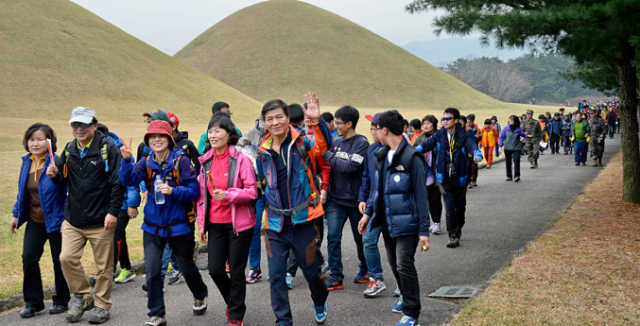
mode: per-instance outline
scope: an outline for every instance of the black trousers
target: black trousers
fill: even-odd
[[[40,308],[44,308],[44,304],[43,287],[39,262],[44,250],[44,246],[48,239],[53,262],[56,294],[53,297],[53,305],[67,306],[70,299],[70,292],[62,271],[59,258],[61,252],[62,238],[60,231],[47,233],[45,224],[35,223],[30,220],[26,224],[24,239],[22,259],[23,263],[23,291],[26,307]]]
[[[442,202],[442,195],[438,186],[427,186],[429,210],[432,222],[435,223],[440,223],[441,221],[442,207],[443,209]]]
[[[209,274],[218,288],[228,308],[230,319],[243,320],[246,310],[245,300],[246,294],[246,283],[244,271],[246,267],[253,234],[253,228],[237,233],[235,232],[231,223],[219,224],[213,223],[209,223],[207,228],[208,234],[208,266]],[[229,276],[225,270],[225,265],[228,260],[229,266]]]
[[[520,177],[520,167],[521,151],[519,150],[514,151],[510,150],[504,150],[506,163],[506,170],[508,179],[513,177],[512,170],[512,162],[513,164],[513,168],[515,173],[515,177]]]
[[[143,232],[143,241],[145,257],[144,260],[147,280],[149,317],[158,316],[165,316],[166,312],[163,289],[164,277],[161,272],[162,258],[165,246],[168,242],[172,249],[188,287],[195,299],[203,300],[208,294],[208,290],[202,279],[202,277],[193,259],[194,247],[194,236],[193,232],[178,236],[167,238],[160,237],[157,242],[155,235],[147,232]]]
[[[324,235],[324,217],[320,217],[313,220],[312,222],[316,224],[317,229],[318,233],[319,241],[316,248],[316,257],[318,261],[318,265],[321,266],[323,265],[325,261],[322,255],[321,250],[321,246]],[[287,263],[287,272],[294,277],[296,276],[299,266],[294,254],[290,253]]]
[[[560,141],[561,135],[559,134],[551,134],[550,139],[550,145],[552,153],[559,153],[560,147]]]
[[[129,218],[127,210],[121,210],[118,219],[116,226],[114,230],[114,272],[119,261],[121,268],[129,270],[132,268],[131,263],[129,257],[128,247],[126,239],[126,228],[128,225],[130,218]]]
[[[446,207],[446,214],[447,230],[450,237],[456,237],[460,238],[461,234],[461,230],[465,223],[466,203],[467,186],[459,187],[448,185],[444,185],[444,191],[443,196]]]
[[[387,225],[381,225],[381,230],[384,240],[389,264],[395,277],[405,305],[402,314],[418,319],[421,311],[420,288],[417,270],[415,267],[415,255],[419,240],[418,235],[401,236],[394,238],[390,237]]]

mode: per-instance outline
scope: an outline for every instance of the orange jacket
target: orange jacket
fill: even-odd
[[[495,147],[498,141],[498,137],[499,137],[498,133],[495,127],[489,126],[491,127],[483,127],[482,132],[482,136],[481,143],[483,147]]]

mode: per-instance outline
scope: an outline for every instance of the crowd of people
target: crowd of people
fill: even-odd
[[[440,121],[433,115],[408,121],[395,109],[364,117],[370,125],[371,142],[356,131],[361,116],[356,108],[345,105],[333,113],[320,111],[319,99],[310,92],[302,105],[273,100],[266,102],[254,126],[244,134],[233,123],[230,105],[221,101],[214,104],[210,121],[197,146],[179,129],[180,121],[176,114],[158,109],[143,114],[148,129],[134,156],[133,137],[123,139],[98,122],[95,110],[81,106],[73,110],[69,121],[74,139],[57,155],[57,136],[50,126],[39,123],[28,127],[22,140],[25,149],[11,228],[12,232],[26,223],[23,252],[24,292],[25,307],[19,315],[28,319],[45,308],[39,262],[47,239],[52,251],[56,291],[49,314],[65,314],[67,323],[79,322],[87,311],[90,324],[102,324],[110,318],[112,284],[129,282],[136,277],[129,258],[126,236],[127,223],[139,215],[138,207],[144,205],[143,237],[148,316],[145,326],[167,325],[163,285],[185,281],[193,297],[192,311],[196,315],[205,315],[209,291],[194,261],[199,244],[207,245],[208,272],[226,304],[225,313],[229,326],[241,326],[246,312],[246,286],[263,279],[260,263],[263,242],[267,253],[271,303],[277,325],[294,325],[288,295],[299,268],[308,283],[316,322],[323,325],[328,315],[326,302],[330,292],[345,289],[342,249],[355,248],[359,263],[352,282],[365,284],[364,297],[375,297],[386,289],[379,248],[381,234],[389,265],[397,286],[392,311],[403,315],[396,326],[418,325],[421,310],[418,274],[414,263],[416,251],[429,251],[431,234],[442,234],[441,218],[444,200],[448,249],[459,247],[465,220],[467,190],[477,186],[478,165],[484,158],[491,169],[494,155],[506,157],[507,181],[520,182],[520,157],[526,154],[532,168],[537,168],[539,156],[549,144],[553,154],[575,152],[576,165],[585,164],[589,142],[596,167],[601,161],[606,135],[612,138],[618,123],[614,101],[604,107],[606,122],[601,118],[600,107],[589,111],[588,106],[564,115],[564,110],[535,119],[531,110],[521,117],[513,115],[503,128],[495,115],[479,126],[473,113],[463,117],[456,108],[446,108]],[[81,261],[86,243],[90,243],[97,272],[95,287],[89,285]],[[348,221],[355,243],[342,245],[343,228]],[[326,232],[326,259],[319,248]],[[120,273],[114,276],[119,261]]]

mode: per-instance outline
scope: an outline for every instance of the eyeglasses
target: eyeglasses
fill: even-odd
[[[151,119],[146,119],[143,121],[147,124],[149,124],[155,120]]]
[[[334,123],[339,125],[344,124],[348,123],[345,121],[340,121],[334,120]]]
[[[92,124],[83,123],[77,122],[73,122],[72,121],[71,126],[73,129],[78,129],[76,128],[82,127],[83,129],[87,129],[91,127]]]
[[[454,119],[451,117],[444,117],[443,116],[442,121],[450,121]]]
[[[372,127],[371,126],[370,131],[374,132],[379,130],[381,129],[376,127]]]

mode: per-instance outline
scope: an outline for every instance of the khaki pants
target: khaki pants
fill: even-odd
[[[60,256],[60,261],[63,273],[68,283],[69,289],[72,294],[81,294],[85,297],[91,296],[91,286],[84,271],[81,261],[86,243],[89,240],[94,253],[94,262],[97,269],[96,282],[94,290],[95,296],[95,306],[102,308],[108,311],[111,307],[111,294],[113,279],[113,266],[114,262],[113,253],[113,246],[114,230],[105,231],[103,227],[87,229],[80,229],[74,227],[65,221],[62,226],[62,248]]]

